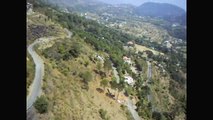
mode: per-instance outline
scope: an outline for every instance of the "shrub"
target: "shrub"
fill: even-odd
[[[87,82],[91,81],[93,77],[91,72],[87,71],[86,72],[82,74],[83,81],[87,83]]]
[[[161,113],[154,111],[152,114],[152,118],[155,120],[161,120],[162,118],[162,117]]]
[[[39,96],[34,104],[35,109],[36,108],[38,112],[42,114],[42,113],[46,113],[48,110],[48,101],[46,97],[44,96],[40,96],[40,98]]]
[[[100,109],[99,110],[100,117],[104,120],[109,120],[109,116],[106,116],[107,112],[106,110]]]
[[[101,79],[100,85],[104,87],[104,89],[105,91],[105,87],[109,86],[108,85],[108,80],[107,79],[103,79],[102,81]]]
[[[105,119],[107,111],[103,110],[104,109],[99,109],[99,113],[102,119]]]
[[[85,61],[85,64],[84,64],[86,68],[89,64],[89,61]]]

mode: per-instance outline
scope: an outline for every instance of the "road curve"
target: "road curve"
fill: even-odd
[[[42,81],[44,74],[44,63],[40,56],[35,52],[34,47],[35,45],[41,43],[39,42],[43,40],[44,39],[54,39],[54,37],[49,37],[45,38],[40,38],[36,40],[31,44],[29,45],[27,49],[29,53],[32,57],[36,67],[35,68],[35,76],[33,82],[31,86],[31,90],[29,91],[29,95],[27,97],[27,109],[26,107],[27,111],[33,104],[36,100],[37,97],[41,95],[42,88],[41,90],[42,85]],[[69,38],[71,38],[72,34],[72,32],[71,32],[66,29],[64,30],[66,31],[68,35],[66,36]]]
[[[128,100],[123,104],[126,105],[131,114],[134,119],[135,120],[144,120],[141,118],[140,117],[135,109],[137,107],[132,103],[132,99],[131,101],[128,97]],[[118,74],[117,69],[115,68],[113,63],[112,62],[112,67],[114,75],[116,79],[116,82],[119,83],[120,82],[120,78]]]
[[[142,118],[140,117],[135,109],[136,107],[128,97],[128,99],[126,105],[132,115],[132,116],[134,119],[135,120],[142,120]]]
[[[43,78],[44,74],[44,66],[43,61],[39,55],[35,52],[33,46],[34,48],[34,45],[38,44],[40,39],[37,40],[33,43],[30,45],[29,46],[27,49],[30,55],[31,55],[36,66],[35,71],[35,75],[32,85],[31,84],[31,89],[28,96],[27,97],[27,109],[28,109],[32,106],[35,101],[38,95],[39,96],[41,93],[41,82]]]

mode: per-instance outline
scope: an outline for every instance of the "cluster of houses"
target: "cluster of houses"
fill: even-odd
[[[32,8],[32,4],[28,3],[27,4],[27,11]]]
[[[134,85],[134,81],[132,77],[128,75],[125,75],[124,78],[124,82],[128,83],[128,84],[133,86]],[[132,63],[131,58],[127,57],[128,56],[123,56],[124,63],[128,63],[126,64],[132,65]],[[105,58],[97,54],[94,55],[99,61],[104,62],[105,59],[103,59]]]
[[[132,86],[134,85],[134,81],[132,77],[128,75],[125,75],[124,78],[124,82],[125,82]],[[123,55],[123,59],[124,63],[126,63],[130,65],[131,67],[133,63],[130,57],[124,56]],[[135,44],[136,43],[132,40],[133,41],[129,41],[128,40],[127,45],[129,48],[131,46],[132,48]]]
[[[29,3],[27,3],[27,14],[29,14],[33,13],[33,9],[32,11],[33,8],[33,5]]]
[[[134,85],[134,81],[132,77],[128,75],[125,75],[124,78],[124,82],[127,82],[128,84],[133,86]],[[126,63],[130,65],[132,65],[132,63],[131,58],[127,57],[128,56],[123,56],[124,63]]]

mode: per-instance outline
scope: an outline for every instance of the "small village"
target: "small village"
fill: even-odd
[[[107,87],[107,89],[106,96],[107,96],[115,100],[120,104],[124,104],[125,105],[129,99],[129,95],[126,93],[124,89],[118,93],[120,95],[116,97],[116,91],[118,91],[119,90],[115,90],[109,87]],[[125,55],[124,55],[122,59],[124,64],[130,65],[129,66],[134,73],[137,74],[142,73],[140,72],[139,72],[135,66],[135,64],[131,59],[131,58]],[[121,77],[123,77],[123,81],[128,85],[132,87],[134,87],[134,86],[136,82],[130,74],[125,70],[125,74]],[[112,76],[114,76],[115,77],[118,84],[121,78],[120,78],[116,69],[113,65],[113,62],[112,64]],[[128,47],[130,49],[134,49],[135,42],[131,40],[126,43],[126,47]],[[106,62],[105,61],[105,58],[102,56],[98,54],[93,55],[102,63]],[[134,109],[135,108],[137,107],[133,104],[136,104],[138,100],[138,99],[135,95],[134,97],[131,97],[131,101]],[[104,93],[104,90],[101,88],[97,88],[96,90],[100,93]],[[145,86],[148,84],[143,83],[143,86]],[[134,51],[137,53],[138,53],[138,51]]]

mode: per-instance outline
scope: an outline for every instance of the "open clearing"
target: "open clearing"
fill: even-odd
[[[142,52],[148,50],[153,52],[153,54],[158,55],[159,54],[164,55],[164,53],[160,52],[157,51],[146,47],[141,45],[135,44],[135,46],[137,50],[137,51],[141,51]]]

